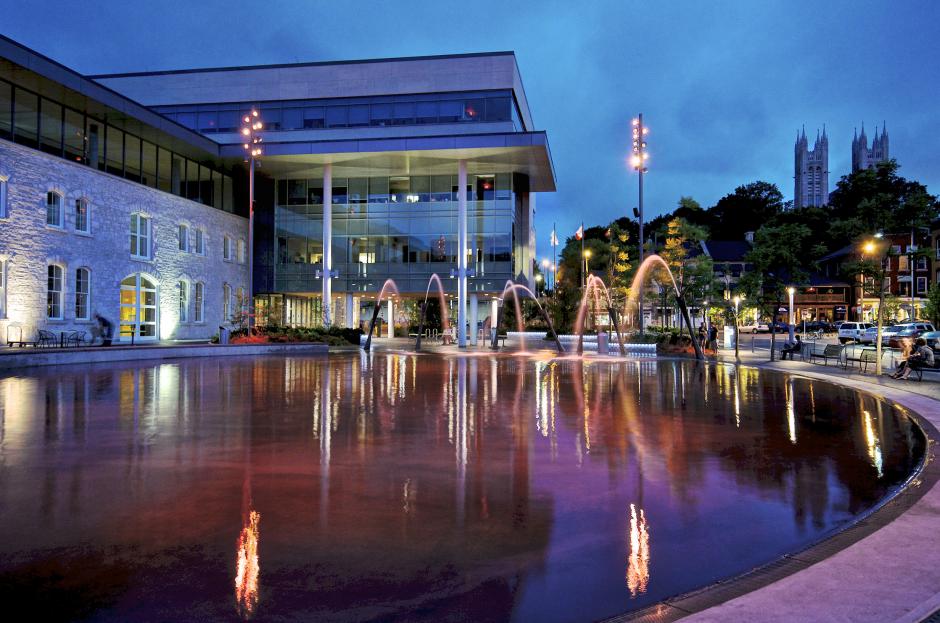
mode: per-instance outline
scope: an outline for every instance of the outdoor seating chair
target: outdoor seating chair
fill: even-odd
[[[86,333],[83,331],[73,331],[66,336],[66,346],[80,347],[87,340],[85,339]]]
[[[867,372],[867,366],[870,364],[877,365],[877,351],[872,351],[866,350],[861,353],[859,360],[859,365],[863,372]]]
[[[40,329],[38,332],[38,347],[54,347],[58,345],[59,341],[58,337],[53,333],[49,331]]]
[[[826,345],[822,352],[816,352],[814,349],[810,354],[810,361],[812,362],[814,358],[819,358],[823,359],[824,365],[828,365],[828,359],[834,359],[838,362],[842,356],[843,346],[832,344],[830,345]]]

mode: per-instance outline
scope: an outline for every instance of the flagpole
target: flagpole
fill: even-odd
[[[580,256],[581,268],[581,274],[582,288],[586,283],[586,276],[584,266],[584,233],[583,222],[582,220],[580,230],[581,234],[580,238],[581,244],[581,252]]]
[[[552,260],[552,294],[554,299],[557,284],[557,248],[558,240],[557,242],[556,223],[553,221],[552,240],[553,257]]]

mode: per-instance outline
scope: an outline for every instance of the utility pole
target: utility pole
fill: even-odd
[[[637,118],[633,120],[633,150],[632,163],[638,174],[638,207],[637,214],[639,229],[639,262],[641,266],[644,259],[644,227],[643,182],[644,174],[647,170],[646,165],[647,156],[645,151],[646,145],[645,136],[648,132],[643,123],[643,114],[639,113]],[[644,306],[642,285],[638,295],[639,311],[639,329],[642,336],[644,329],[643,306]]]

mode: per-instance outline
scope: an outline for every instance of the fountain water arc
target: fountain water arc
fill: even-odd
[[[441,307],[442,329],[445,334],[449,331],[449,319],[447,311],[446,298],[441,280],[438,274],[434,272],[429,279],[425,299],[421,305],[420,314],[419,326],[416,339],[415,350],[420,352],[421,346],[421,338],[424,328],[426,318],[427,304],[432,283],[436,282]]]
[[[704,355],[694,333],[686,304],[680,292],[674,277],[666,261],[660,256],[655,253],[646,257],[639,267],[631,285],[630,294],[625,305],[624,312],[626,316],[631,306],[637,307],[638,295],[652,267],[656,266],[665,270],[673,286],[679,308],[683,319],[686,325],[692,344],[697,359],[704,359]],[[642,314],[642,309],[637,311]]]
[[[498,328],[501,325],[503,304],[507,293],[512,293],[515,303],[517,326],[520,335],[524,334],[524,322],[517,292],[520,291],[528,296],[535,302],[542,316],[545,320],[551,334],[555,342],[558,352],[563,354],[565,351],[555,330],[552,320],[547,311],[540,303],[534,292],[529,288],[523,285],[508,280],[502,293],[499,298],[500,302],[499,310],[493,326]],[[492,338],[491,348],[495,350],[498,349],[498,329]],[[522,351],[525,352],[525,338],[521,336]]]
[[[378,318],[381,307],[381,302],[387,298],[387,291],[396,296],[400,295],[396,283],[391,279],[387,279],[383,285],[376,300],[376,304],[370,324],[366,341],[363,347],[364,351],[369,351],[371,347],[371,343],[375,324]],[[388,321],[393,322],[393,318],[389,318]]]
[[[579,336],[578,345],[578,355],[583,354],[583,341],[586,311],[588,303],[598,304],[598,294],[604,294],[603,302],[607,310],[617,337],[621,356],[625,356],[626,352],[616,313],[607,287],[603,280],[594,275],[589,275],[578,311],[575,326],[575,333]]]

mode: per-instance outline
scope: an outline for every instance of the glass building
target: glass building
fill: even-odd
[[[381,312],[390,325],[409,326],[415,301],[424,299],[432,275],[438,274],[451,301],[451,315],[473,343],[507,281],[534,286],[535,193],[556,190],[546,133],[535,130],[513,52],[170,71],[93,76],[97,82],[147,106],[176,124],[189,128],[218,144],[220,158],[234,164],[244,157],[239,123],[247,110],[258,110],[264,125],[264,155],[256,187],[253,292],[260,320],[295,325],[339,324],[356,327],[371,310],[386,280],[393,279],[401,296]],[[461,231],[465,227],[467,245],[461,250]],[[208,188],[199,177],[199,189]]]

